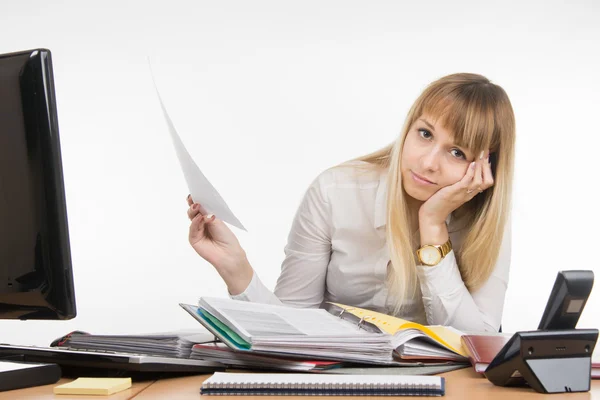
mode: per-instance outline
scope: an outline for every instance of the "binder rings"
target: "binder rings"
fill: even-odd
[[[304,396],[308,395],[359,396],[407,396],[411,395],[420,396],[443,396],[445,392],[445,378],[437,376],[401,376],[379,375],[345,375],[297,374],[223,373],[217,372],[202,384],[200,391],[201,395],[248,395],[252,396],[267,395],[295,395]]]
[[[396,317],[365,309],[336,303],[326,303],[324,307],[329,313],[356,324],[362,329],[374,332],[384,332],[396,336],[395,345],[402,359],[429,359],[463,361],[467,354],[462,347],[461,342],[462,332],[457,331],[450,327],[442,326],[426,326]],[[424,345],[424,343],[415,347],[411,341],[417,337],[431,346]]]

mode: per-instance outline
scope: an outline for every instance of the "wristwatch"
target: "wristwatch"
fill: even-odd
[[[423,264],[429,266],[434,266],[438,264],[452,249],[452,244],[449,238],[448,241],[441,245],[425,245],[419,248],[416,253],[419,260]]]

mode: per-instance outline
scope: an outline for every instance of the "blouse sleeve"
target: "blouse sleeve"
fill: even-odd
[[[474,332],[497,332],[501,324],[504,303],[508,282],[511,257],[511,226],[508,222],[505,232],[496,265],[492,273],[486,282],[475,291],[469,292],[462,280],[454,251],[450,252],[438,265],[431,267],[419,265],[417,268],[428,324],[451,326],[459,330]]]
[[[306,192],[294,218],[285,251],[285,257],[274,293],[267,289],[255,272],[248,287],[243,293],[230,297],[234,299],[273,304],[283,304],[299,307],[319,307],[324,297],[326,273],[331,254],[331,216],[330,205],[326,198],[327,185],[325,176],[326,172],[318,177],[310,186]]]

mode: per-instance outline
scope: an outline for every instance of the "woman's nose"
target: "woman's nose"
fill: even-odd
[[[439,167],[439,152],[435,151],[431,151],[426,153],[421,157],[421,161],[423,169],[425,169],[433,171],[437,171]]]

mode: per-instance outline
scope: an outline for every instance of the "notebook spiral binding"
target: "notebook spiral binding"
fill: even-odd
[[[351,396],[389,396],[410,395],[443,396],[445,392],[445,378],[434,376],[414,376],[360,375],[296,374],[238,373],[217,372],[203,382],[199,391],[203,395],[311,395],[336,396],[340,395]]]
[[[364,383],[349,383],[345,382],[335,383],[320,383],[316,384],[312,383],[297,382],[291,383],[272,383],[267,381],[246,383],[233,381],[229,382],[207,382],[201,386],[201,394],[206,395],[316,395],[333,395],[356,396],[372,395],[375,396],[396,396],[400,394],[404,395],[439,396],[444,389],[436,385],[430,384],[426,384]]]

